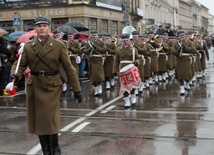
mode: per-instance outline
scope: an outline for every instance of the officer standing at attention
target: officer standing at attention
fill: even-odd
[[[65,46],[62,42],[55,39],[51,37],[48,33],[50,29],[50,21],[47,17],[40,16],[35,19],[35,28],[37,35],[34,39],[26,43],[24,47],[22,57],[19,68],[17,74],[11,74],[11,79],[17,81],[21,76],[25,69],[29,66],[31,73],[31,77],[27,80],[26,93],[26,99],[27,115],[28,127],[29,133],[38,135],[42,149],[44,155],[61,155],[61,151],[58,142],[58,134],[60,127],[60,105],[59,101],[62,89],[62,82],[60,78],[59,68],[61,64],[66,73],[73,90],[75,98],[80,103],[82,102],[81,87],[75,69],[72,65],[67,54],[68,52]]]

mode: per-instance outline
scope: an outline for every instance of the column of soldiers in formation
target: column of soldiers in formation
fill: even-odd
[[[88,62],[89,66],[89,78],[94,90],[94,97],[100,97],[103,91],[102,84],[104,81],[105,90],[111,89],[115,84],[115,77],[117,77],[121,68],[131,63],[138,67],[139,72],[141,79],[141,83],[139,89],[132,89],[130,93],[126,92],[123,94],[125,103],[123,108],[129,108],[136,105],[136,96],[142,93],[144,89],[148,89],[152,83],[165,82],[167,78],[175,76],[179,83],[180,87],[180,94],[181,96],[185,95],[185,91],[188,91],[194,84],[197,78],[205,77],[206,60],[209,60],[209,55],[206,43],[202,35],[196,34],[198,35],[184,33],[180,33],[178,37],[174,36],[168,36],[167,34],[159,35],[152,33],[145,35],[141,35],[136,31],[132,32],[132,40],[129,34],[124,34],[114,39],[111,38],[109,34],[104,34],[100,39],[97,31],[93,30],[90,34],[90,37],[82,43],[80,43],[73,39],[73,34],[68,34],[68,41],[65,41],[60,38],[65,44],[68,49],[71,61],[75,68],[79,71],[79,66],[76,61],[76,57],[83,53],[89,56]],[[65,84],[67,81],[65,76],[61,76]],[[133,59],[133,48],[135,49],[134,60]],[[55,39],[58,34],[59,33],[55,33]]]

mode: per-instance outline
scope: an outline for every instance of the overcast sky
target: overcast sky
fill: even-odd
[[[214,1],[212,0],[197,0],[198,2],[202,4],[208,8],[210,13],[213,15],[214,15]]]

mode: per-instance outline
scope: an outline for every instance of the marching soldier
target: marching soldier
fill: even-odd
[[[125,34],[121,36],[121,37],[123,41],[123,45],[117,48],[116,53],[116,55],[114,65],[114,74],[118,74],[117,73],[121,67],[122,68],[127,65],[133,63],[136,67],[140,62],[137,49],[136,48],[131,46],[131,42],[128,34]],[[131,93],[131,98],[129,98],[129,94],[126,90],[123,95],[124,95],[125,104],[124,106],[125,110],[126,108],[130,108],[132,103],[132,106],[136,106],[135,105],[137,101],[136,100],[135,89],[132,89],[130,93]]]
[[[202,77],[205,77],[205,73],[204,71],[206,68],[206,59],[209,60],[209,54],[208,50],[207,45],[203,37],[204,37],[203,34],[201,35],[196,35],[196,38],[195,38],[198,42],[197,50],[199,50],[199,52],[201,55],[201,60],[200,58],[202,73]]]
[[[179,42],[173,44],[173,50],[176,50],[177,52],[177,61],[175,69],[175,74],[176,78],[179,82],[180,86],[180,94],[181,96],[185,95],[185,89],[184,82],[186,82],[186,88],[189,89],[189,80],[193,79],[192,78],[192,69],[191,65],[193,62],[192,54],[195,53],[196,50],[195,47],[191,41],[187,39],[185,39],[185,34],[183,33],[182,32],[179,36]]]
[[[141,35],[140,38],[143,44],[143,47],[145,50],[143,53],[145,61],[144,70],[144,75],[145,85],[146,89],[150,89],[149,88],[150,83],[149,85],[149,79],[151,76],[152,75],[151,70],[151,56],[152,52],[151,50],[151,46],[147,44],[147,36],[143,35]]]
[[[74,36],[73,33],[70,33],[66,36],[68,36],[68,49],[70,53],[69,54],[72,65],[76,68],[77,74],[79,78],[79,64],[81,60],[80,57],[81,53],[80,49],[80,45],[79,42],[78,42],[74,40]]]
[[[103,95],[102,94],[102,81],[106,80],[105,79],[104,74],[104,69],[103,64],[104,66],[104,60],[106,52],[106,46],[104,42],[102,40],[98,39],[98,33],[96,30],[92,30],[94,31],[91,31],[91,40],[87,42],[86,46],[83,50],[83,52],[89,55],[90,55],[90,81],[91,81],[94,88],[95,93],[94,94],[95,97]]]
[[[158,62],[159,52],[158,54],[159,49],[163,48],[161,47],[160,47],[159,43],[157,43],[156,37],[159,35],[154,36],[153,34],[150,34],[150,38],[147,42],[149,46],[150,44],[152,53],[151,56],[151,71],[153,75],[155,82],[158,83],[158,70],[159,72]],[[151,85],[153,82],[153,80],[151,80],[150,83]]]
[[[167,70],[167,64],[168,58],[167,54],[169,53],[169,48],[167,44],[167,42],[166,44],[163,40],[163,36],[158,36],[157,39],[157,41],[162,48],[159,52],[158,62],[159,76],[159,81],[161,82],[165,82],[166,80],[166,76],[165,74]]]
[[[67,79],[65,71],[64,71],[62,66],[61,65],[59,69],[60,75],[60,77],[63,83],[62,87],[63,86],[62,92],[63,90],[63,93],[64,95],[67,89],[67,85],[66,82],[67,84]],[[57,40],[62,41],[62,43],[66,46],[64,47],[68,47],[68,42],[67,41],[62,39],[63,38],[63,34],[62,33],[60,30],[56,29],[57,30],[53,31],[54,36],[53,37]]]
[[[114,83],[113,66],[115,56],[116,48],[115,44],[110,40],[110,36],[109,34],[105,34],[107,35],[103,36],[103,40],[106,46],[106,50],[107,50],[105,57],[104,68],[104,72],[105,76],[106,88],[104,89],[108,90],[112,87],[111,86],[113,87],[115,83]]]
[[[176,60],[176,54],[178,53],[174,53],[172,47],[173,49],[173,45],[177,40],[176,36],[171,36],[171,38],[170,36],[168,40],[169,52],[167,55],[168,55],[167,67],[168,71],[168,74],[171,78],[174,74],[173,69],[174,69]]]
[[[147,50],[144,45],[140,40],[139,37],[139,33],[137,31],[133,31],[132,34],[133,38],[132,43],[134,47],[138,50],[139,57],[139,61],[140,63],[138,64],[138,68],[140,75],[141,79],[141,83],[139,89],[138,88],[140,95],[143,91],[144,87],[144,67],[145,63],[146,63],[144,58],[144,54],[148,53],[147,52],[146,50]],[[137,91],[136,95],[139,93]]]

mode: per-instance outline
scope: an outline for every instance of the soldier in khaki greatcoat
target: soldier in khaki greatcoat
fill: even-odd
[[[143,35],[141,35],[140,38],[143,44],[143,49],[145,49],[145,51],[143,53],[145,61],[144,70],[144,75],[145,85],[146,89],[149,89],[149,79],[151,76],[152,75],[151,70],[151,56],[152,52],[151,50],[151,46],[147,44],[147,38],[148,40],[147,36]]]
[[[192,69],[191,65],[193,62],[192,54],[196,52],[195,46],[193,44],[189,39],[185,39],[185,34],[183,33],[182,32],[179,36],[179,41],[174,43],[173,46],[173,51],[177,51],[177,61],[175,69],[175,78],[179,81],[180,87],[180,95],[185,95],[185,89],[184,82],[186,82],[186,88],[189,89],[189,80],[193,79],[192,78]]]
[[[70,53],[69,52],[71,62],[72,64],[76,69],[78,77],[79,77],[79,62],[76,61],[78,60],[76,60],[79,55],[81,55],[80,46],[79,42],[78,42],[74,40],[74,36],[73,33],[69,33],[68,36],[68,49]]]
[[[120,37],[123,39],[123,44],[117,48],[116,53],[116,55],[114,65],[114,69],[113,71],[115,75],[119,70],[120,69],[127,65],[133,63],[136,67],[140,62],[138,52],[136,48],[134,47],[132,47],[130,39],[128,33],[126,36],[125,34]],[[135,105],[137,101],[136,100],[135,89],[132,89],[131,92],[131,98],[129,98],[129,94],[128,92],[124,92],[124,97],[125,103],[124,108],[130,108],[132,103],[132,106],[136,106]],[[135,52],[132,51],[134,50]],[[134,52],[134,56],[133,55]],[[134,58],[134,61],[133,59]]]
[[[90,80],[92,84],[94,87],[94,96],[97,97],[102,95],[102,83],[105,79],[104,73],[104,69],[103,64],[104,66],[104,60],[106,52],[106,46],[104,42],[98,38],[98,33],[96,30],[92,30],[94,31],[91,31],[91,38],[87,43],[84,49],[83,50],[84,53],[89,55],[90,57],[89,64],[90,62]]]
[[[133,31],[132,34],[133,37],[132,42],[133,45],[138,51],[140,63],[138,64],[138,68],[140,75],[141,79],[141,83],[139,88],[136,93],[137,96],[138,92],[138,90],[140,94],[142,94],[144,87],[144,66],[146,62],[145,63],[144,55],[147,52],[145,47],[143,43],[141,41],[139,37],[139,33],[137,31]]]
[[[172,48],[174,43],[178,40],[177,39],[176,36],[171,36],[170,38],[169,36],[168,43],[169,49],[169,53],[167,54],[168,56],[167,66],[168,72],[168,74],[171,78],[174,74],[174,71],[173,70],[175,66],[176,58],[176,54],[178,53],[174,53]]]
[[[165,82],[166,80],[166,76],[167,66],[168,56],[167,54],[169,53],[169,49],[168,44],[163,41],[163,36],[158,36],[157,39],[157,41],[162,48],[159,52],[158,63],[159,75],[158,80],[161,82]]]
[[[59,71],[60,73],[60,77],[63,83],[63,90],[62,88],[63,93],[65,93],[67,89],[67,85],[66,82],[67,84],[67,79],[65,71],[64,71],[62,66],[60,65]],[[68,47],[68,42],[67,41],[62,39],[63,37],[63,35],[61,31],[57,29],[53,31],[54,36],[53,37],[58,40],[62,41],[63,44],[64,42],[65,47]]]
[[[202,37],[204,35],[195,35],[195,39],[197,42],[197,49],[198,51],[201,55],[200,64],[201,62],[201,68],[202,72],[200,73],[200,77],[203,76],[201,77],[205,77],[205,73],[204,71],[206,68],[206,60],[209,60],[209,54],[206,42]]]
[[[156,39],[157,35],[155,36],[152,34],[149,35],[150,39],[147,42],[147,44],[151,46],[151,52],[152,50],[151,59],[151,71],[153,75],[152,75],[153,77],[155,82],[158,83],[158,70],[159,72],[158,64],[158,60],[159,54],[157,50],[160,46],[157,42]],[[153,82],[153,79],[151,78],[150,84],[154,83]]]
[[[106,90],[108,90],[112,87],[114,86],[114,81],[113,68],[115,56],[116,49],[116,45],[111,41],[110,36],[111,35],[107,34],[103,36],[103,40],[106,46],[106,52],[104,66],[104,70],[106,86]]]
[[[17,81],[27,67],[29,67],[31,71],[31,75],[27,81],[26,92],[26,99],[27,115],[28,127],[29,133],[35,134],[39,136],[40,143],[42,148],[43,154],[47,155],[55,154],[60,155],[61,151],[58,142],[58,134],[60,127],[60,107],[59,100],[62,89],[62,82],[60,78],[59,71],[60,64],[61,64],[66,73],[74,92],[75,97],[78,99],[78,102],[82,102],[81,89],[79,81],[75,69],[70,62],[67,52],[67,49],[62,42],[54,39],[48,34],[50,27],[50,20],[45,17],[40,16],[35,19],[35,28],[37,35],[33,40],[26,43],[24,47],[22,57],[19,68],[17,74],[11,74],[11,79]]]

